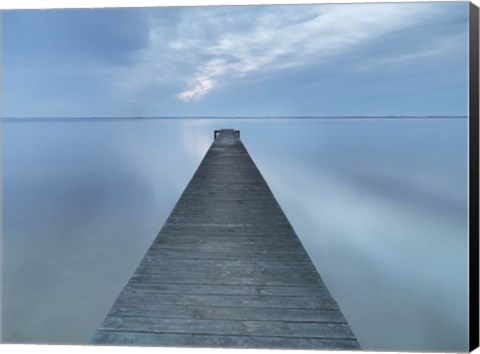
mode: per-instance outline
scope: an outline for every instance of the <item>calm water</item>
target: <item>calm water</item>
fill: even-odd
[[[3,338],[4,342],[43,343],[87,343],[152,242],[212,142],[214,128],[240,128],[243,141],[292,224],[363,347],[368,350],[466,351],[468,338],[467,270],[467,119],[422,119],[292,120],[164,120],[146,121],[3,123]]]

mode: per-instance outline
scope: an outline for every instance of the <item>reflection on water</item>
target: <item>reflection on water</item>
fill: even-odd
[[[214,128],[240,128],[242,139],[345,315],[363,348],[371,350],[462,351],[467,349],[467,119],[411,120],[237,120],[164,120],[146,121],[5,123],[3,127],[3,301],[3,337],[5,342],[48,343],[87,343],[155,237],[212,141]]]

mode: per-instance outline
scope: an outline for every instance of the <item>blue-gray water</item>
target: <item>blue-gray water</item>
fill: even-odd
[[[29,343],[87,343],[152,242],[212,142],[214,128],[240,128],[243,141],[303,243],[328,287],[339,304],[363,348],[369,350],[466,351],[468,338],[467,258],[467,119],[384,119],[182,120],[42,122],[5,122],[3,126],[3,341]]]

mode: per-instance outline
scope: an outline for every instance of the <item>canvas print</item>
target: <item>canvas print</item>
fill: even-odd
[[[467,352],[472,339],[469,333],[469,257],[469,123],[476,118],[469,113],[472,10],[478,12],[470,2],[428,2],[420,3],[310,4],[254,6],[208,6],[90,9],[3,10],[2,57],[2,343],[110,345],[180,347],[449,352]]]

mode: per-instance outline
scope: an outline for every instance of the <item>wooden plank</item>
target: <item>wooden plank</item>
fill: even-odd
[[[157,305],[193,305],[214,306],[220,304],[223,306],[238,307],[255,307],[278,308],[317,309],[334,310],[338,310],[338,306],[328,293],[321,296],[287,296],[277,295],[273,296],[257,295],[193,294],[177,294],[148,292],[140,290],[127,288],[117,299],[117,305],[122,306],[130,304],[150,306]]]
[[[328,291],[296,234],[246,150],[234,131],[222,130],[214,142],[136,271],[114,303],[109,313],[92,339],[93,343],[130,344],[172,346],[263,348],[344,349],[358,349],[359,345],[335,301]]]
[[[262,321],[203,320],[193,319],[170,319],[146,317],[109,316],[100,327],[101,330],[116,330],[134,332],[168,333],[203,334],[224,335],[291,337],[328,338],[351,339],[356,339],[347,324],[343,323],[303,322],[284,322]]]
[[[255,253],[266,253],[283,254],[298,253],[305,256],[306,254],[302,246],[291,246],[287,248],[284,248],[259,242],[258,244],[243,244],[239,243],[225,242],[221,245],[208,243],[193,245],[178,243],[167,243],[159,242],[153,247],[161,247],[165,249],[169,249],[188,250],[192,252],[219,252],[248,253],[255,246]]]
[[[136,273],[139,274],[165,275],[172,274],[172,269],[175,270],[175,275],[183,275],[200,278],[208,273],[208,276],[222,278],[234,278],[259,277],[273,279],[292,279],[296,278],[305,279],[314,279],[319,278],[318,274],[315,269],[295,269],[287,268],[280,270],[273,268],[229,267],[224,268],[210,267],[172,268],[165,264],[165,267],[153,266],[142,264],[142,266],[138,268]]]
[[[203,245],[213,247],[225,244],[231,248],[235,248],[239,252],[243,252],[240,248],[250,247],[250,251],[253,245],[254,246],[258,245],[264,247],[269,245],[272,246],[273,250],[289,250],[292,252],[300,251],[302,254],[304,250],[302,243],[298,242],[287,241],[285,237],[277,237],[276,244],[272,245],[271,243],[271,239],[267,239],[260,237],[254,237],[250,238],[233,235],[226,237],[225,236],[221,237],[214,235],[203,235],[199,233],[198,234],[191,236],[180,235],[176,236],[163,237],[157,240],[154,245],[164,247],[180,246],[199,247]]]
[[[317,322],[346,323],[340,311],[336,310],[316,309],[267,308],[263,307],[245,307],[211,306],[191,305],[187,306],[181,305],[161,305],[157,304],[148,306],[143,304],[139,306],[134,304],[129,303],[114,307],[109,315],[117,316],[153,317],[158,318],[197,319],[208,319],[213,320],[217,319],[232,320],[278,321],[301,322]]]
[[[255,240],[262,238],[266,238],[270,240],[296,242],[297,240],[292,240],[292,230],[286,230],[282,227],[276,228],[263,228],[251,226],[231,226],[228,224],[215,224],[217,223],[205,224],[189,223],[184,225],[184,229],[179,229],[179,224],[174,224],[172,223],[167,225],[162,229],[163,237],[168,237],[178,239],[191,237],[195,238],[209,236],[213,238],[217,238],[221,241],[231,237],[248,240],[250,239]]]
[[[208,230],[209,232],[220,231],[238,231],[253,235],[260,234],[267,237],[272,237],[276,234],[268,232],[272,229],[269,225],[259,224],[258,225],[250,223],[246,220],[240,223],[214,223],[204,222],[185,224],[186,225],[170,223],[168,219],[162,229],[168,234],[176,231],[179,232],[195,232],[199,230]],[[290,235],[291,229],[279,229],[278,232]]]
[[[204,260],[192,259],[172,259],[167,263],[163,258],[147,256],[142,261],[141,266],[162,266],[162,269],[189,269],[193,268],[208,271],[212,268],[216,268],[223,269],[227,268],[258,269],[274,269],[279,272],[283,269],[315,270],[315,268],[311,262],[306,262],[302,261],[296,262],[269,261],[259,260],[252,260],[248,261],[244,260],[214,260],[208,259]]]
[[[141,274],[136,273],[131,277],[131,282],[160,284],[163,283],[176,283],[180,284],[184,283],[193,284],[212,284],[217,285],[221,284],[230,285],[256,285],[279,286],[307,286],[321,283],[317,275],[312,275],[301,277],[292,276],[291,278],[283,277],[279,275],[274,278],[265,279],[265,277],[261,275],[251,275],[247,277],[240,278],[222,277],[209,274],[205,274],[200,278],[197,276],[187,274],[171,273]]]
[[[234,348],[253,348],[294,349],[310,349],[325,350],[342,348],[345,350],[351,350],[358,349],[358,344],[356,340],[346,339],[336,339],[326,338],[322,339],[301,337],[295,338],[273,337],[235,336],[192,334],[159,334],[122,331],[117,331],[113,332],[100,330],[95,335],[93,339],[94,343],[108,343],[113,344],[153,346],[176,347],[204,347],[209,348],[213,347]]]
[[[152,246],[147,252],[155,254],[166,259],[172,258],[179,259],[177,258],[200,259],[214,259],[237,260],[251,260],[296,261],[305,261],[307,255],[299,252],[295,253],[287,252],[269,252],[266,250],[262,251],[240,252],[236,252],[232,250],[219,250],[217,251],[209,249],[197,250],[194,253],[192,250],[188,249]]]
[[[147,284],[135,282],[128,282],[128,289],[141,289],[146,291],[150,291],[158,293],[170,293],[201,294],[214,294],[237,295],[273,295],[296,296],[314,296],[322,294],[328,291],[323,284],[319,284],[316,286],[277,286],[255,285],[257,286],[232,284],[228,285],[216,285],[194,284],[160,283],[162,284]]]
[[[267,237],[271,239],[277,236],[284,236],[291,239],[291,235],[293,230],[288,227],[289,225],[285,224],[281,227],[274,228],[270,225],[247,223],[234,223],[222,223],[200,222],[195,223],[193,222],[181,224],[172,222],[168,219],[166,223],[160,232],[160,235],[167,236],[173,236],[185,234],[188,235],[196,235],[202,233],[207,233],[226,236],[231,232],[234,232],[240,235],[253,236],[251,237],[258,236]]]
[[[259,249],[255,248],[249,252],[249,248],[245,247],[241,249],[232,247],[225,249],[219,246],[215,247],[211,247],[208,245],[196,248],[184,246],[182,245],[166,246],[156,243],[150,248],[155,252],[159,252],[163,250],[168,250],[168,252],[180,252],[185,251],[194,256],[201,253],[205,253],[225,255],[233,255],[237,254],[239,257],[264,259],[262,258],[267,257],[273,258],[276,257],[293,257],[300,261],[303,261],[307,255],[303,250],[299,249],[292,250],[286,249],[277,249],[269,250],[266,246]]]
[[[164,242],[170,242],[174,241],[180,243],[189,243],[190,241],[198,243],[209,242],[219,244],[226,242],[236,242],[246,244],[269,242],[275,241],[275,244],[287,247],[292,245],[297,246],[302,246],[302,243],[298,240],[291,240],[293,232],[284,233],[283,235],[275,233],[275,230],[271,230],[273,235],[269,236],[264,234],[268,231],[266,230],[259,234],[248,233],[248,229],[245,231],[230,231],[227,227],[223,230],[214,231],[197,229],[197,232],[188,234],[171,231],[167,234],[161,234],[159,238],[155,240],[157,244]]]

